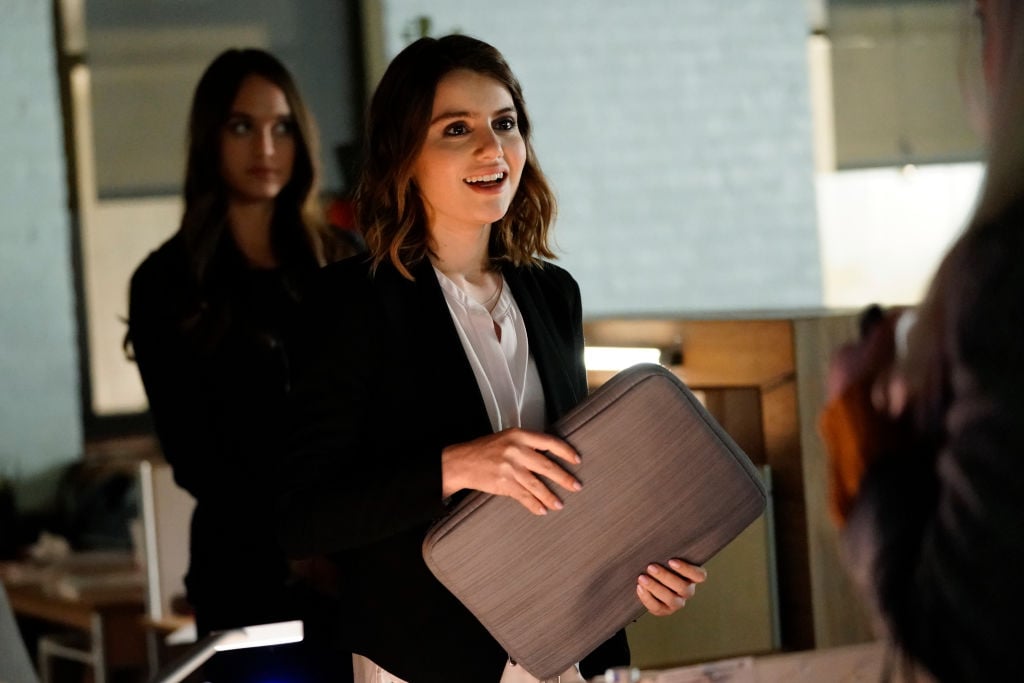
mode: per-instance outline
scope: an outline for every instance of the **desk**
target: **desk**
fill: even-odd
[[[639,683],[700,683],[710,681],[725,683],[820,683],[824,681],[831,683],[853,683],[886,680],[892,683],[934,683],[925,672],[905,670],[897,666],[885,677],[887,662],[892,656],[886,644],[874,640],[860,644],[765,656],[728,659],[665,670],[651,670],[642,672]],[[596,677],[593,683],[602,683],[605,677]]]
[[[88,639],[88,648],[93,661],[97,662],[95,679],[97,683],[103,683],[107,670],[146,666],[146,649],[141,620],[144,611],[143,592],[139,586],[127,587],[122,591],[104,591],[102,595],[69,598],[50,594],[38,584],[6,584],[5,588],[13,611],[18,618],[31,618],[79,632]]]

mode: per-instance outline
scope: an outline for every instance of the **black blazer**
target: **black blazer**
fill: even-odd
[[[276,485],[274,460],[281,453],[287,388],[287,358],[282,346],[284,335],[299,311],[285,272],[250,270],[230,239],[225,240],[220,253],[221,297],[230,303],[230,316],[224,315],[215,335],[201,335],[189,321],[194,319],[200,297],[180,232],[147,257],[131,277],[129,334],[161,447],[178,484],[190,492],[197,502],[190,533],[190,568],[185,582],[202,632],[295,617],[286,596],[288,561],[274,534],[273,507],[267,504]],[[307,277],[318,268],[314,262],[307,270]]]
[[[497,682],[506,660],[506,654],[481,625],[429,572],[420,553],[426,527],[445,512],[441,490],[440,453],[444,447],[491,433],[491,425],[436,276],[426,260],[413,269],[414,283],[404,278],[390,264],[382,264],[373,276],[363,256],[325,268],[309,299],[305,325],[292,360],[294,433],[280,512],[281,541],[294,557],[328,554],[338,570],[337,595],[343,641],[338,647],[365,654],[390,672],[415,683]],[[578,286],[565,270],[547,263],[542,267],[504,267],[504,275],[524,317],[530,348],[544,387],[548,421],[553,421],[584,398],[588,388],[583,360],[582,312]],[[629,655],[624,633],[619,633],[584,661],[584,675],[594,676],[610,666],[627,664]],[[545,558],[522,558],[532,563]]]

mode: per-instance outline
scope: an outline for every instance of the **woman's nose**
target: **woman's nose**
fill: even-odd
[[[503,150],[500,138],[492,129],[487,129],[481,132],[481,138],[479,142],[478,154],[488,159],[492,158],[499,159],[503,157]]]
[[[262,156],[270,157],[274,154],[276,147],[276,143],[275,138],[271,129],[263,129],[258,131],[254,138],[254,144],[258,153]]]

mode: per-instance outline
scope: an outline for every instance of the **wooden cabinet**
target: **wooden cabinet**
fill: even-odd
[[[856,312],[802,311],[791,312],[681,316],[677,318],[593,318],[584,323],[587,346],[647,346],[662,349],[662,358],[704,401],[707,408],[759,467],[768,466],[773,494],[771,514],[766,517],[769,537],[774,536],[774,572],[777,579],[777,633],[771,648],[798,650],[868,641],[872,636],[863,607],[840,563],[836,531],[827,514],[826,459],[815,423],[824,399],[824,379],[831,350],[856,334]],[[747,562],[738,556],[730,567],[727,571],[709,572],[709,584],[698,591],[698,599],[706,593],[723,602],[710,611],[721,613],[735,608],[725,602],[741,599],[749,587],[740,583],[762,581],[765,560],[772,565],[771,547],[767,557]],[[713,620],[703,625],[722,631],[711,636],[704,652],[693,652],[682,640],[663,645],[671,650],[650,656],[652,664],[664,665],[674,658],[679,661],[743,654],[744,641],[731,631],[743,624],[716,626]],[[604,382],[612,372],[595,370],[589,373],[592,387]],[[716,579],[738,584],[711,588]],[[659,629],[661,625],[636,624],[637,629]],[[677,615],[681,621],[687,619],[688,606]]]

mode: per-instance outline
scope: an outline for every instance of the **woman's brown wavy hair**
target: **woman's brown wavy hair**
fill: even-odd
[[[549,231],[556,212],[556,199],[538,164],[531,142],[531,127],[520,84],[498,49],[482,41],[463,35],[450,35],[440,38],[422,38],[409,45],[391,61],[372,98],[367,119],[362,174],[354,197],[356,220],[365,237],[375,268],[388,259],[406,278],[413,279],[409,269],[429,254],[426,212],[412,177],[413,167],[427,135],[437,85],[451,70],[466,69],[494,79],[509,91],[517,113],[518,125],[527,153],[520,185],[505,216],[491,226],[490,255],[493,265],[505,260],[519,266],[539,262],[540,258],[555,257],[549,245]]]

